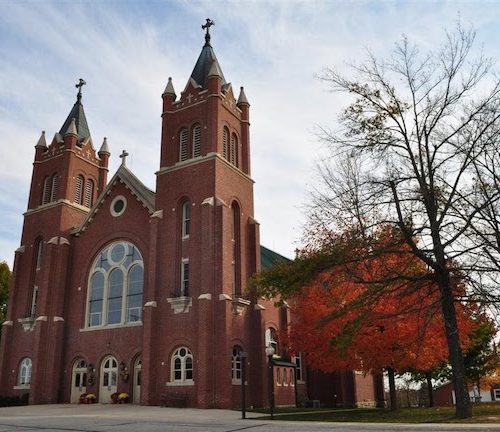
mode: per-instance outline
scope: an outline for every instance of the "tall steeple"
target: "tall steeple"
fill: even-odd
[[[78,83],[74,86],[78,88],[77,99],[75,103],[62,126],[59,132],[59,135],[64,136],[68,131],[71,125],[73,118],[77,131],[77,137],[79,142],[80,142],[90,137],[90,133],[88,125],[81,100],[82,98],[82,87],[87,84],[81,77]]]
[[[205,43],[199,57],[191,74],[191,78],[204,89],[208,89],[208,78],[214,63],[221,77],[221,85],[225,85],[227,84],[214,51],[210,43],[211,36],[209,32],[210,26],[215,25],[213,21],[208,18],[206,24],[201,27],[206,30],[205,39]]]

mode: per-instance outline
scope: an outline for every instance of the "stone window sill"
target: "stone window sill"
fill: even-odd
[[[137,322],[133,322],[122,324],[105,325],[88,327],[79,330],[81,332],[95,331],[106,330],[134,327],[139,327],[143,325],[142,321],[135,321]]]
[[[166,385],[169,386],[194,386],[194,381],[192,380],[188,380],[184,381],[175,381],[167,382]]]

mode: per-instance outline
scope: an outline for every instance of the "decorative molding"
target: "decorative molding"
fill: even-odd
[[[63,322],[65,321],[63,317],[58,316],[54,316],[53,319],[54,322]]]
[[[250,300],[242,299],[244,298],[235,297],[232,301],[233,313],[236,315],[241,315],[245,308],[249,306],[251,302]]]
[[[214,197],[210,197],[205,199],[204,199],[201,205],[204,206],[202,205],[207,205],[214,206],[215,199]]]
[[[163,208],[162,210],[158,210],[152,213],[151,218],[154,218],[163,219]]]
[[[51,239],[47,241],[47,244],[52,244],[57,245],[59,240],[59,237],[55,236],[57,237],[52,237]]]
[[[174,312],[174,314],[185,313],[189,312],[189,310],[192,306],[192,297],[181,296],[177,297],[167,298],[167,302],[171,305],[171,307]]]
[[[266,309],[265,306],[259,304],[255,304],[254,306],[254,310],[264,310]]]
[[[17,320],[22,326],[24,331],[32,331],[34,326],[34,322],[35,322],[34,318],[30,317],[27,317],[23,318],[18,318],[18,320]]]
[[[16,249],[15,252],[16,253],[24,253],[25,251],[25,247],[26,246],[22,245]]]
[[[2,323],[2,326],[13,326],[13,321],[6,321]]]
[[[194,381],[192,380],[187,380],[185,381],[175,381],[171,382],[171,381],[166,382],[166,386],[194,386]]]
[[[46,316],[40,316],[35,319],[36,322],[40,321],[44,321],[45,323],[48,319],[48,317]]]
[[[211,300],[212,297],[210,293],[206,293],[199,295],[198,300]]]
[[[288,302],[287,301],[283,301],[283,305],[288,309],[289,309],[291,308]]]
[[[144,307],[151,307],[156,308],[157,306],[157,302],[155,301],[149,301],[144,304]]]
[[[219,300],[221,301],[228,300],[232,300],[232,297],[230,295],[226,294],[220,294],[219,296]]]
[[[70,243],[67,239],[63,237],[59,237],[59,244],[62,245],[70,245]]]

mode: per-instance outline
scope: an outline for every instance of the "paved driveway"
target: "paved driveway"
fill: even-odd
[[[128,405],[97,405],[46,405],[6,408],[0,408],[0,432],[29,432],[33,431],[68,432],[178,432],[234,432],[238,431],[259,432],[287,432],[343,431],[354,432],[379,431],[500,431],[500,424],[490,425],[409,425],[334,423],[319,423],[276,421],[264,421],[251,419],[241,420],[239,412],[224,410],[179,409]],[[256,417],[255,413],[248,416]]]

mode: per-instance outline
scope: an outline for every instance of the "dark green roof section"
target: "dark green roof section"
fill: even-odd
[[[261,245],[260,247],[261,257],[261,266],[262,270],[266,269],[270,267],[277,262],[287,262],[291,261],[291,260],[265,247]]]
[[[84,140],[90,137],[90,133],[86,118],[83,107],[79,98],[72,108],[69,114],[59,132],[62,137],[67,131],[70,125],[73,118],[75,119],[75,124],[77,129],[78,137],[78,141]]]
[[[191,75],[195,82],[199,85],[204,89],[208,89],[208,77],[213,63],[216,63],[220,72],[221,78],[221,84],[225,86],[226,82],[223,74],[213,49],[210,44],[205,44],[202,50],[194,68]]]

